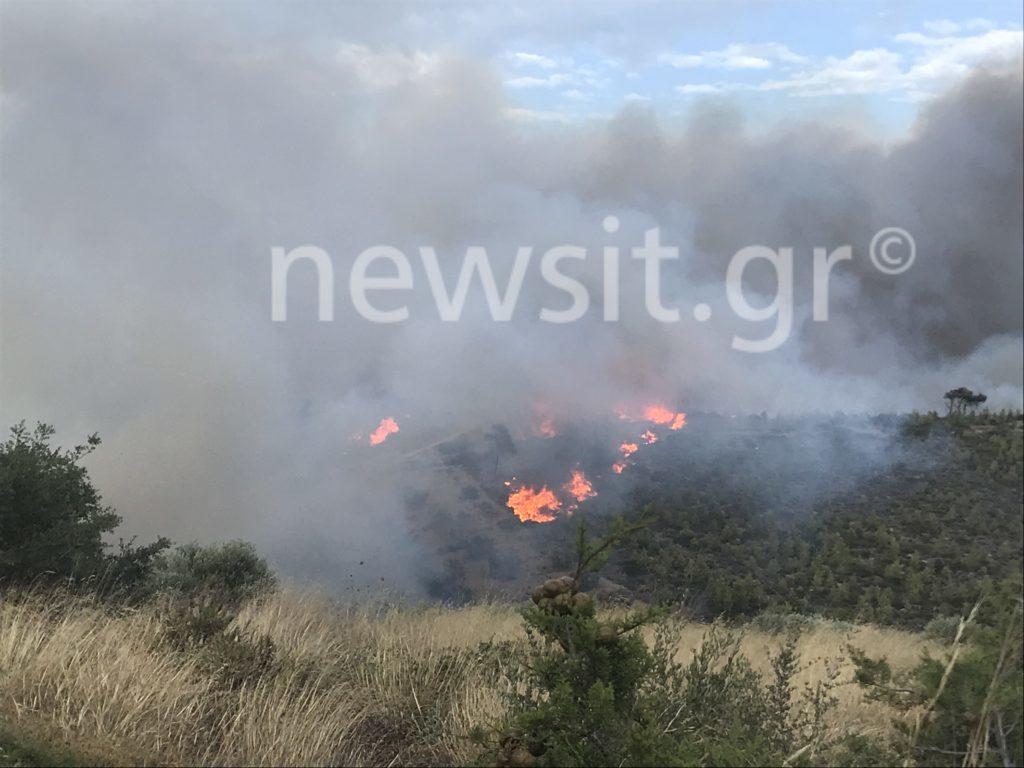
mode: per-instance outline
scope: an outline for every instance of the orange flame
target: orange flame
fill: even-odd
[[[644,442],[645,444],[650,445],[655,443],[658,441],[658,437],[652,430],[647,430],[639,436]]]
[[[596,496],[597,494],[589,480],[581,469],[577,468],[572,471],[571,479],[562,487],[565,491],[575,498],[577,502],[582,502],[588,498]]]
[[[392,434],[398,433],[400,430],[398,423],[391,417],[385,417],[380,422],[376,429],[370,434],[369,439],[371,445],[374,446],[381,444]]]
[[[686,424],[686,414],[682,412],[675,412],[661,405],[650,405],[645,407],[643,414],[645,419],[659,425],[666,425],[672,430],[679,430]]]
[[[561,508],[561,502],[553,492],[546,486],[542,486],[539,491],[529,487],[524,487],[511,493],[506,504],[522,522],[530,521],[540,523],[546,523],[555,520],[553,512]]]
[[[628,465],[627,459],[638,451],[639,447],[637,443],[624,442],[619,447],[619,451],[622,456],[622,460],[613,464],[611,468],[615,474],[621,474]]]

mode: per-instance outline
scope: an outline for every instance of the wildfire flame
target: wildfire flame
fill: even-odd
[[[638,451],[639,447],[637,443],[623,442],[619,447],[619,451],[622,456],[622,460],[613,464],[611,468],[615,474],[621,474],[628,465],[627,459]]]
[[[552,522],[555,518],[554,512],[561,508],[562,504],[555,494],[545,485],[538,490],[528,487],[523,487],[511,493],[506,504],[522,522],[530,521],[540,523]]]
[[[562,485],[557,487],[557,493],[544,484],[538,489],[532,486],[521,486],[513,479],[504,483],[511,491],[506,504],[522,522],[548,523],[556,520],[556,512],[571,516],[581,502],[598,495],[586,474],[578,467],[572,470],[570,478]],[[620,420],[635,422],[646,421],[653,425],[674,431],[682,428],[686,423],[686,414],[658,404],[643,406],[642,411],[629,411],[621,408],[614,411]],[[652,428],[645,428],[634,441],[624,441],[617,447],[621,458],[610,467],[613,473],[620,474],[633,463],[634,457],[643,445],[652,445],[660,440],[660,435]],[[535,411],[537,417],[532,426],[533,434],[549,439],[557,435],[554,418],[539,406]],[[562,493],[565,503],[558,497]]]
[[[372,431],[369,437],[370,445],[375,446],[381,444],[392,434],[398,433],[400,429],[396,420],[391,417],[385,417],[380,422],[376,429]]]
[[[686,413],[674,411],[662,405],[654,404],[643,407],[642,418],[650,423],[667,428],[674,431],[682,428],[686,423]],[[618,448],[623,459],[614,463],[611,468],[615,474],[621,474],[630,464],[629,458],[638,451],[639,447],[638,443],[624,442]],[[651,429],[647,429],[639,435],[639,440],[645,445],[652,445],[660,439],[658,434]],[[620,420],[634,421],[639,420],[623,409],[617,409],[616,414]]]
[[[572,471],[571,478],[562,488],[580,503],[589,498],[596,496],[597,494],[589,480],[581,469],[577,468]]]
[[[682,412],[675,412],[661,405],[649,405],[644,408],[643,414],[645,419],[655,424],[667,426],[672,430],[679,430],[686,424],[686,414]]]

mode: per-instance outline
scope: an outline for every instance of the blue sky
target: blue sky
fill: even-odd
[[[562,42],[546,34],[522,34],[506,42],[506,50],[496,57],[511,101],[529,118],[572,121],[616,111],[627,101],[650,105],[665,117],[683,115],[698,100],[729,99],[768,122],[792,116],[867,121],[886,135],[904,133],[922,102],[952,85],[972,67],[990,61],[1005,63],[1021,56],[1021,3],[972,3],[936,2],[912,4],[793,2],[720,6],[680,5],[669,8],[668,28],[651,35],[650,47],[618,45],[615,36],[596,34]],[[648,6],[651,24],[665,8]],[[635,5],[631,13],[644,17],[644,7]],[[693,24],[685,23],[686,9],[692,13]]]
[[[372,81],[426,69],[446,54],[457,53],[488,61],[503,81],[512,114],[528,122],[569,122],[608,117],[632,102],[650,106],[663,120],[682,119],[700,101],[725,100],[740,106],[760,126],[788,118],[841,121],[888,137],[906,134],[922,102],[953,85],[973,67],[990,62],[1004,67],[1021,59],[1023,11],[1020,2],[778,2],[626,2],[607,0],[593,3],[386,3],[320,9],[285,22],[275,12],[263,22],[277,34],[290,34],[298,24],[348,63],[362,67]]]

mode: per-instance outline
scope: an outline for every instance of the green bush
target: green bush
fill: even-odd
[[[862,735],[852,735],[844,738],[829,750],[824,764],[831,766],[841,766],[845,768],[874,768],[880,766],[896,766],[902,763],[900,756],[888,745],[876,739],[872,739]]]
[[[223,606],[197,598],[190,599],[179,596],[172,596],[161,602],[162,635],[164,640],[177,650],[186,650],[194,646],[201,646],[224,633],[236,616]]]
[[[914,716],[895,722],[899,739],[892,745],[895,751],[910,756],[916,763],[938,766],[991,766],[1021,765],[1024,755],[1021,724],[1024,719],[1024,693],[1021,682],[1024,671],[1022,611],[1019,591],[1015,594],[992,597],[983,608],[980,602],[965,621],[959,623],[948,652],[938,659],[927,655],[910,673],[895,676],[885,659],[872,659],[858,649],[850,649],[857,669],[856,680],[875,698],[882,700]]]
[[[107,554],[103,536],[115,529],[122,519],[102,499],[80,462],[101,444],[98,435],[90,435],[84,444],[67,450],[49,445],[55,431],[52,426],[40,423],[30,432],[22,422],[12,427],[9,439],[0,445],[0,585],[23,584],[60,579],[66,583],[87,583],[93,590],[131,589],[148,577],[154,558],[170,544],[165,538],[142,548],[123,543],[117,556]]]
[[[927,638],[948,645],[954,641],[960,621],[960,617],[956,616],[936,616],[927,623],[924,628],[923,633]]]
[[[773,635],[790,634],[804,631],[811,628],[815,622],[814,617],[793,613],[774,611],[765,611],[755,616],[752,622],[753,626],[762,631]]]
[[[488,648],[503,667],[509,683],[509,718],[489,732],[474,734],[487,748],[482,760],[504,766],[747,765],[781,764],[788,756],[820,744],[824,714],[835,704],[830,682],[799,694],[792,685],[800,666],[793,638],[772,658],[772,675],[766,680],[739,653],[739,636],[713,628],[688,665],[674,660],[677,639],[673,624],[661,610],[644,608],[619,616],[597,617],[591,597],[578,591],[581,573],[602,563],[615,541],[638,528],[617,524],[609,536],[590,543],[582,526],[578,533],[576,574],[549,580],[532,593],[533,605],[523,611],[527,637],[525,645],[509,644]],[[647,644],[638,630],[654,624],[654,644]]]
[[[271,638],[264,636],[251,637],[237,632],[222,632],[215,635],[202,647],[199,657],[200,664],[209,671],[213,679],[220,687],[235,690],[248,683],[256,681],[272,672],[276,665],[276,648]]]
[[[259,596],[275,587],[276,580],[268,564],[258,554],[251,544],[241,541],[233,541],[222,544],[207,546],[192,543],[179,546],[172,551],[158,558],[151,579],[151,589],[180,599],[204,601],[218,608],[235,609],[247,600]]]

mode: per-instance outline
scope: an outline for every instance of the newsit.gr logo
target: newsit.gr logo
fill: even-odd
[[[569,297],[567,308],[540,307],[536,318],[545,323],[564,324],[580,321],[591,311],[591,292],[583,281],[563,271],[565,265],[601,260],[600,313],[605,322],[619,322],[623,295],[621,280],[625,267],[641,269],[643,282],[642,300],[647,316],[660,323],[679,323],[683,318],[679,307],[664,304],[662,291],[663,263],[680,259],[680,248],[661,243],[660,227],[646,229],[642,245],[630,247],[627,265],[619,246],[606,246],[595,256],[584,246],[567,244],[546,249],[539,257],[539,274],[544,283]],[[772,323],[770,333],[753,338],[734,335],[730,344],[734,350],[761,354],[778,349],[788,340],[794,323],[794,248],[750,245],[738,250],[729,261],[724,281],[726,303],[738,319],[757,324]],[[438,249],[425,245],[417,247],[420,266],[439,318],[446,323],[460,322],[471,289],[482,290],[492,322],[512,321],[537,249],[528,245],[518,246],[504,289],[500,289],[486,246],[466,247],[453,285],[445,280]],[[351,304],[360,317],[371,323],[391,324],[415,320],[408,304],[382,308],[379,303],[380,294],[414,292],[418,278],[408,254],[393,245],[377,244],[360,252],[349,269],[347,284]],[[332,256],[318,246],[306,245],[289,249],[279,246],[271,248],[271,315],[274,323],[288,320],[288,277],[292,267],[303,261],[314,265],[317,278],[317,318],[324,323],[335,320],[335,270]],[[916,258],[916,244],[908,231],[897,227],[886,227],[873,235],[867,252],[874,267],[885,275],[899,275],[910,269]],[[814,245],[812,264],[812,318],[816,323],[829,321],[830,276],[840,263],[855,258],[851,244],[831,248]],[[776,289],[771,301],[759,307],[749,300],[743,288],[746,270],[757,261],[773,269]],[[704,324],[712,319],[711,305],[701,302],[691,306],[693,320]],[[614,233],[619,230],[619,218],[609,215],[602,222],[605,232]]]

